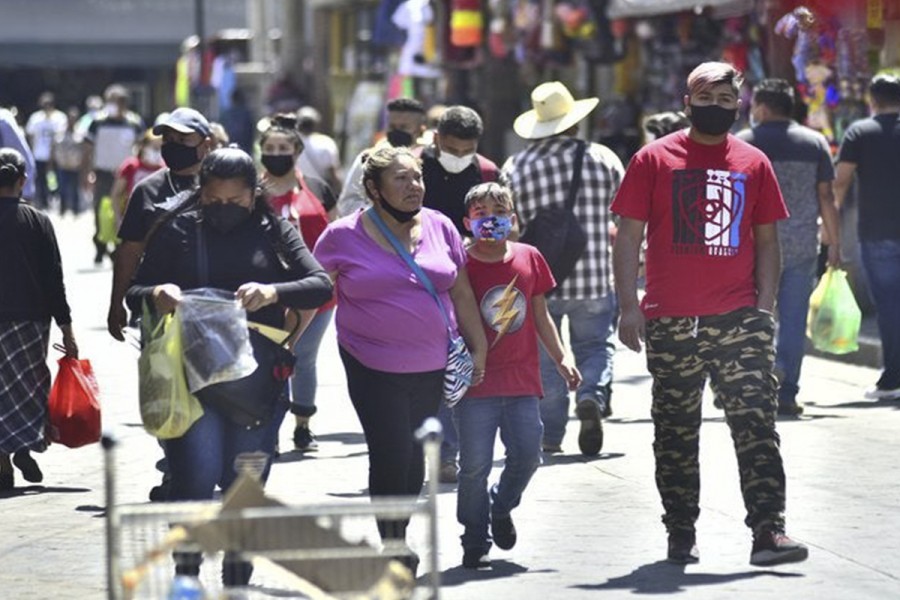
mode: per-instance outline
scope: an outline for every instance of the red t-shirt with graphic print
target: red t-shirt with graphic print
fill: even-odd
[[[754,275],[755,257],[753,226],[770,223],[786,218],[788,214],[770,162],[760,150],[730,135],[719,145],[704,145],[691,140],[684,130],[664,137],[644,147],[632,159],[611,208],[616,215],[647,222],[646,292],[641,304],[646,318],[723,314],[743,307],[755,305],[757,294]]]
[[[489,348],[483,383],[468,390],[467,397],[524,396],[542,396],[537,334],[532,307],[532,299],[553,289],[556,284],[545,259],[532,245],[509,242],[509,250],[501,262],[483,262],[469,254],[466,267],[479,309]]]

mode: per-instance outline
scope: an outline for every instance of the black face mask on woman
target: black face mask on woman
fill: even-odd
[[[192,167],[201,161],[198,155],[197,148],[174,142],[165,142],[162,146],[161,151],[162,157],[165,162],[167,167],[176,172]]]
[[[392,206],[382,197],[379,201],[382,208],[396,220],[401,223],[409,222],[412,219],[422,210],[418,208],[412,211],[402,211]]]
[[[728,132],[735,122],[737,114],[737,108],[733,109],[727,109],[714,104],[712,105],[698,106],[691,103],[688,117],[693,127],[700,133],[712,136],[717,136],[722,135]]]
[[[271,174],[277,177],[281,177],[291,171],[294,166],[294,160],[292,155],[285,155],[263,154],[261,157],[261,162],[264,168]]]
[[[233,203],[220,203],[218,202],[202,206],[202,211],[204,219],[212,228],[221,233],[227,233],[232,230],[246,220],[250,215],[250,211],[246,208],[240,205]]]

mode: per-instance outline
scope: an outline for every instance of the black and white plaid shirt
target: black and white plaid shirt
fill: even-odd
[[[611,265],[609,227],[611,220],[609,207],[622,180],[624,169],[620,159],[608,147],[591,142],[584,157],[581,186],[573,211],[582,225],[588,240],[585,252],[576,265],[573,273],[550,295],[564,299],[596,299],[611,293]],[[503,166],[499,181],[512,189],[521,228],[525,228],[539,208],[564,206],[573,174],[575,155],[579,141],[574,137],[558,136],[535,141],[524,150],[510,157]]]

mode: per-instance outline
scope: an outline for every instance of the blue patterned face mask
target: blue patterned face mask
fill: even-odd
[[[476,240],[491,240],[497,242],[505,240],[510,234],[512,227],[512,220],[510,216],[506,215],[492,215],[485,217],[471,220],[470,225],[473,235]]]

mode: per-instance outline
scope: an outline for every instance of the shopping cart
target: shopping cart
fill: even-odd
[[[430,600],[439,598],[440,575],[437,554],[438,545],[436,512],[441,430],[438,421],[430,418],[415,434],[423,446],[429,474],[425,498],[402,497],[302,506],[285,506],[265,497],[257,480],[250,476],[241,477],[230,497],[240,494],[253,500],[250,507],[229,508],[229,502],[182,502],[124,505],[116,505],[115,440],[106,435],[103,439],[106,469],[108,600],[168,599],[175,577],[175,561],[178,556],[202,557],[200,580],[207,600],[281,598],[395,600]],[[402,560],[410,551],[406,545],[380,547],[374,519],[413,519],[410,535],[422,534],[413,541],[416,548],[424,551],[428,576],[416,582]],[[228,560],[251,561],[254,567],[252,585],[238,588],[221,585],[222,561],[227,552]]]

